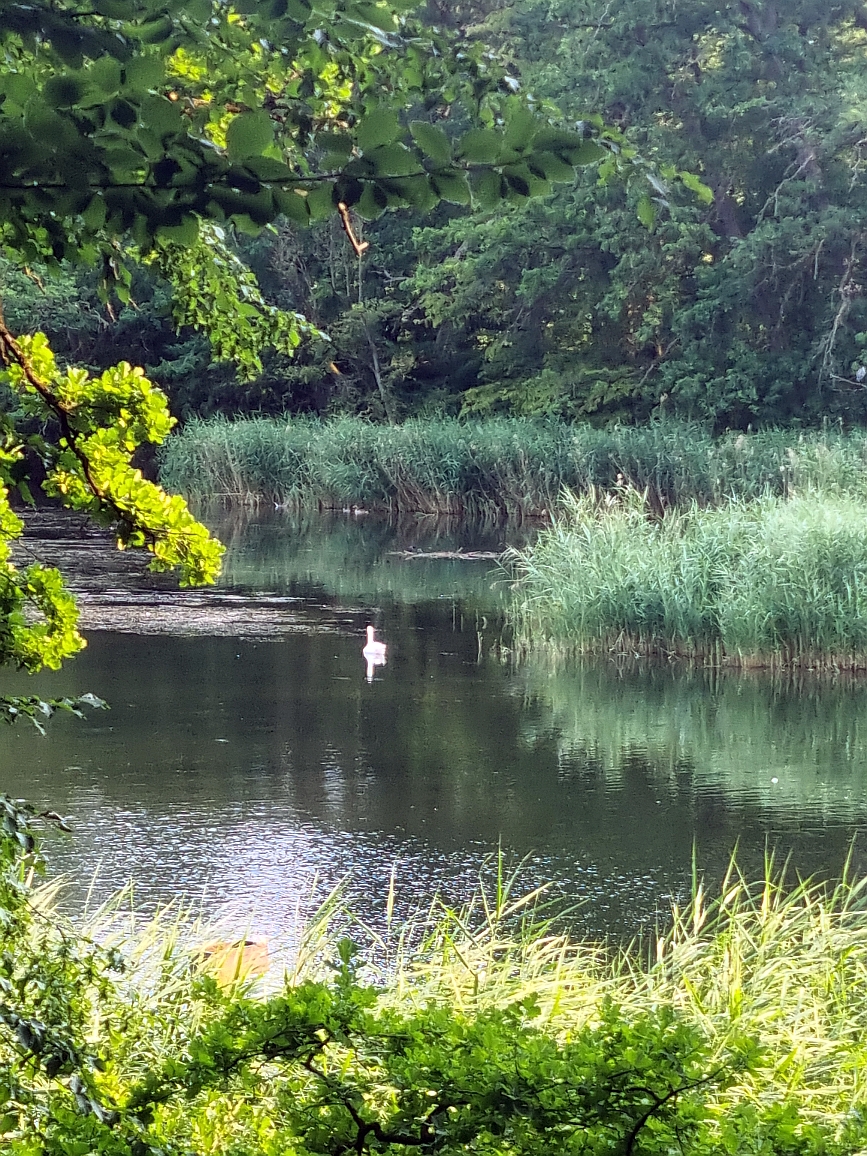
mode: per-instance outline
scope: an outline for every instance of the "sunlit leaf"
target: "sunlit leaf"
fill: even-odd
[[[649,196],[645,194],[639,200],[636,207],[636,212],[639,220],[648,230],[652,230],[655,224],[657,212],[655,204]]]
[[[227,149],[230,159],[239,160],[260,155],[273,141],[273,126],[270,116],[263,111],[238,114],[231,122],[226,133]]]

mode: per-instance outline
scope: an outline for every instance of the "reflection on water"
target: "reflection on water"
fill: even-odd
[[[753,672],[739,673],[656,665],[576,662],[567,670],[554,670],[542,664],[531,664],[521,672],[528,702],[542,703],[547,725],[556,732],[562,773],[571,774],[592,763],[601,767],[612,790],[619,781],[626,754],[653,764],[661,775],[674,775],[676,768],[690,767],[690,779],[697,792],[718,790],[776,815],[858,825],[867,810],[867,680],[847,676],[773,676]],[[529,724],[525,732],[529,741],[536,739]]]
[[[503,656],[498,600],[504,596],[485,563],[389,560],[388,550],[406,548],[407,530],[371,522],[291,523],[277,515],[229,522],[227,584],[291,596],[302,629],[276,638],[140,636],[103,631],[92,634],[87,652],[64,670],[27,683],[47,694],[97,692],[112,701],[111,713],[56,721],[45,740],[23,729],[0,734],[3,788],[77,816],[74,840],[53,839],[53,860],[78,880],[74,903],[99,865],[98,896],[134,877],[141,904],[206,890],[209,910],[231,911],[254,931],[272,932],[283,926],[317,875],[324,890],[351,870],[351,901],[374,921],[383,911],[392,864],[397,862],[399,910],[408,911],[440,888],[455,900],[469,894],[483,859],[501,844],[513,861],[527,855],[527,885],[550,880],[557,894],[587,903],[576,918],[593,931],[636,929],[688,885],[694,844],[702,868],[718,874],[737,841],[744,864],[757,870],[768,842],[806,872],[839,870],[851,840],[867,817],[867,766],[864,724],[867,684],[849,680],[788,683],[760,678],[591,662],[554,671],[538,662],[515,670]],[[414,525],[414,543],[424,548],[503,548],[503,534],[470,540],[436,527],[426,541]],[[388,662],[368,685],[361,650],[369,621],[388,644]],[[0,690],[21,686],[23,680],[6,676]]]
[[[469,550],[499,553],[509,546],[520,547],[534,538],[538,524],[470,524],[462,520],[427,517],[404,517],[391,521],[353,514],[295,515],[279,511],[258,512],[253,518],[239,510],[233,515],[215,509],[203,512],[210,525],[217,521],[221,538],[228,547],[223,581],[236,587],[260,586],[269,590],[308,588],[342,599],[384,600],[407,603],[453,599],[491,609],[502,606],[508,585],[508,573],[494,562],[424,558],[424,553]],[[400,557],[414,552],[417,557]]]

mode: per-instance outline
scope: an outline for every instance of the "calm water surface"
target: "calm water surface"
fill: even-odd
[[[82,583],[84,601],[111,609],[112,630],[91,630],[87,650],[63,671],[35,679],[5,678],[1,688],[67,694],[90,690],[111,700],[111,712],[55,721],[45,739],[25,729],[0,733],[1,788],[75,816],[75,835],[50,840],[51,862],[72,878],[68,902],[80,906],[94,878],[93,897],[101,899],[132,878],[144,909],[182,894],[204,901],[206,911],[258,933],[279,933],[305,904],[346,876],[350,902],[374,923],[381,918],[393,869],[401,913],[415,910],[439,890],[455,901],[468,896],[497,846],[522,867],[525,887],[549,881],[555,894],[582,905],[573,919],[586,931],[633,932],[688,889],[694,847],[701,870],[717,878],[737,842],[743,866],[759,871],[767,847],[805,873],[835,874],[854,839],[855,868],[867,871],[859,834],[867,818],[867,683],[861,680],[782,680],[634,664],[513,665],[501,622],[509,577],[490,562],[401,559],[392,550],[498,549],[527,538],[520,530],[450,529],[420,521],[391,526],[361,517],[301,520],[279,513],[250,516],[212,514],[209,519],[230,547],[221,592],[175,616],[165,596],[141,617],[148,587],[100,570]],[[369,620],[389,645],[389,664],[368,684],[360,651]]]

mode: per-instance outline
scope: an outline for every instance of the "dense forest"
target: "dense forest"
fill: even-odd
[[[606,423],[671,413],[707,422],[716,430],[774,423],[814,424],[828,418],[857,422],[867,414],[861,368],[867,336],[862,270],[866,255],[865,216],[867,14],[860,3],[819,4],[816,0],[738,0],[721,4],[697,0],[517,0],[478,0],[445,6],[430,0],[425,19],[489,50],[524,92],[547,111],[558,109],[565,125],[602,116],[654,167],[648,180],[606,181],[597,166],[588,167],[544,197],[498,203],[486,210],[442,203],[432,212],[402,210],[354,225],[368,247],[359,257],[335,217],[304,228],[287,220],[236,243],[273,303],[310,319],[330,340],[307,339],[293,358],[273,353],[253,381],[214,359],[206,337],[171,325],[169,288],[144,266],[137,269],[130,304],[104,307],[97,298],[95,277],[71,270],[58,280],[6,265],[0,274],[8,324],[20,332],[42,328],[61,355],[101,369],[122,357],[145,366],[182,417],[221,413],[358,413],[381,421],[428,414],[548,415]],[[669,177],[684,169],[714,193],[710,201]],[[440,127],[455,135],[467,127],[445,108]]]

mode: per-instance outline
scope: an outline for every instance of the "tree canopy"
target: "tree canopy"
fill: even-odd
[[[301,223],[324,216],[344,205],[371,219],[393,205],[427,210],[441,199],[461,204],[521,198],[573,177],[574,166],[599,161],[617,148],[617,135],[587,122],[568,132],[537,117],[492,54],[478,44],[456,50],[441,34],[406,19],[407,0],[387,4],[370,0],[244,0],[233,6],[202,0],[101,0],[84,10],[75,3],[2,1],[0,27],[6,62],[0,72],[0,209],[5,247],[26,262],[103,257],[109,278],[124,280],[115,250],[128,237],[146,253],[157,244],[193,246],[202,220],[227,221],[252,231],[282,215]],[[438,123],[454,115],[457,103],[473,118],[456,138]]]
[[[243,383],[208,365],[205,346],[162,327],[160,355],[150,363],[186,413],[232,409],[354,410],[384,418],[381,384],[396,415],[437,410],[547,414],[597,422],[641,420],[655,412],[677,411],[723,428],[775,422],[815,423],[829,417],[863,421],[867,396],[857,376],[865,358],[863,125],[866,18],[863,3],[680,3],[627,0],[611,12],[605,0],[522,0],[508,7],[482,0],[425,10],[442,35],[461,33],[461,51],[520,83],[545,118],[552,103],[593,137],[592,108],[620,133],[618,146],[657,165],[657,174],[690,173],[708,190],[702,197],[670,178],[660,191],[645,181],[599,183],[600,165],[589,165],[542,197],[466,207],[443,202],[430,211],[389,214],[365,225],[362,270],[333,217],[304,230],[286,217],[276,231],[244,242],[243,257],[255,267],[268,300],[304,315],[329,334],[332,345],[307,344],[291,361],[269,355],[257,380]],[[457,101],[424,107],[425,97],[404,116],[427,120],[455,143],[470,127]],[[508,115],[511,95],[497,86],[489,97],[495,121]],[[161,288],[140,286],[143,299],[159,301]],[[123,333],[132,336],[134,318],[124,317]],[[103,354],[85,341],[97,365]]]
[[[416,238],[420,259],[406,292],[420,296],[429,323],[451,327],[453,342],[477,346],[479,372],[463,403],[477,413],[504,408],[577,417],[642,419],[659,405],[725,427],[760,422],[816,422],[830,415],[861,420],[866,396],[856,376],[864,356],[866,319],[863,292],[865,186],[863,177],[867,11],[862,3],[817,4],[807,0],[723,3],[628,0],[612,8],[601,0],[549,4],[523,0],[505,13],[482,3],[475,10],[474,35],[518,57],[524,82],[571,113],[592,102],[636,150],[660,164],[692,171],[713,192],[705,203],[695,198],[673,199],[669,209],[640,225],[639,192],[580,178],[545,202],[421,231]],[[478,294],[478,284],[496,285],[496,293]]]

